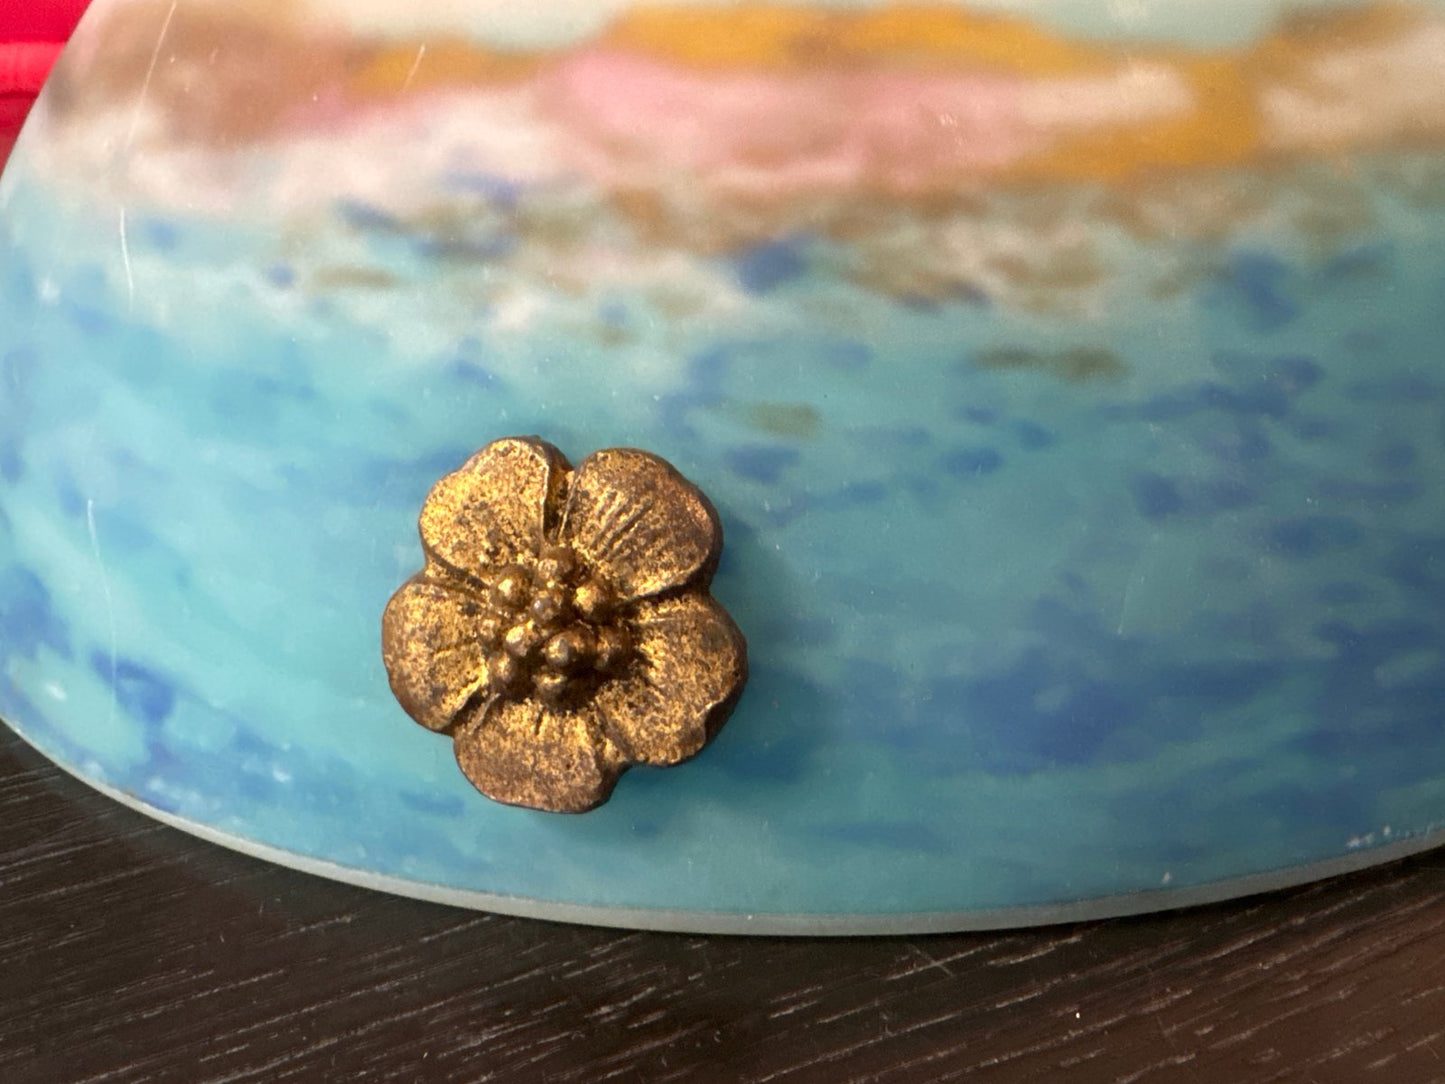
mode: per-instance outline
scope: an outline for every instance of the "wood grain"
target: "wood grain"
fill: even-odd
[[[269,866],[155,824],[67,778],[5,731],[0,744],[0,1081],[419,1081],[1109,1081],[1445,1081],[1445,860],[1437,853],[1307,888],[1175,914],[1004,934],[844,940],[713,938],[619,932],[484,915],[385,896]]]

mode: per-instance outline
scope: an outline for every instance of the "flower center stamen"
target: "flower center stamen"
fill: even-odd
[[[565,590],[548,586],[534,596],[530,604],[529,611],[536,622],[544,628],[557,628],[562,626],[570,615],[572,607]]]
[[[503,569],[493,586],[494,597],[506,611],[518,611],[526,606],[533,593],[532,580],[526,569],[516,564]]]
[[[512,699],[533,695],[554,706],[573,700],[618,674],[632,654],[632,639],[618,619],[618,600],[608,585],[588,573],[572,550],[564,546],[544,546],[534,567],[507,565],[493,583],[493,601],[498,613],[487,639],[498,650],[488,663],[490,683],[496,694]]]
[[[577,587],[573,595],[573,605],[585,620],[595,623],[605,622],[611,615],[615,605],[615,600],[611,592],[605,586],[594,579],[586,582]]]
[[[549,668],[564,673],[574,672],[590,665],[593,661],[596,650],[596,636],[586,625],[578,623],[551,638],[544,649],[544,661]]]
[[[517,660],[525,660],[530,657],[545,639],[545,635],[529,622],[523,622],[510,627],[503,636],[502,644],[506,652]]]
[[[539,578],[550,587],[558,587],[566,585],[578,569],[578,562],[574,552],[567,546],[545,546],[539,556],[537,570]]]

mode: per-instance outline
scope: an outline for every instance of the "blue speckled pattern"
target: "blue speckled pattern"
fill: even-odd
[[[1427,149],[1357,155],[1349,193],[1369,214],[1326,245],[1285,215],[1188,243],[1190,269],[1169,290],[1147,288],[1133,268],[1158,265],[1161,244],[1106,224],[1107,193],[1084,184],[1068,222],[1106,238],[1113,267],[1104,305],[1020,305],[984,286],[942,298],[863,288],[842,274],[848,243],[794,231],[679,262],[681,285],[727,291],[727,307],[674,305],[624,275],[553,285],[517,264],[507,223],[527,190],[471,174],[450,181],[496,220],[462,256],[350,192],[322,205],[297,241],[276,225],[127,201],[100,182],[53,183],[45,127],[33,127],[0,184],[0,715],[52,759],[140,804],[228,839],[421,886],[604,907],[771,916],[907,916],[1039,907],[1271,873],[1421,837],[1445,825],[1445,214],[1405,182],[1443,176],[1445,158]],[[628,772],[608,806],[579,818],[500,807],[475,794],[452,762],[450,743],[411,724],[390,696],[378,646],[381,607],[420,560],[415,517],[430,484],[494,437],[535,432],[578,459],[598,446],[640,445],[671,460],[711,496],[723,520],[727,547],[713,590],[748,635],[753,673],[741,706],[711,748],[682,768]],[[1331,168],[1303,163],[1269,176],[1267,198],[1285,206],[1335,180]]]

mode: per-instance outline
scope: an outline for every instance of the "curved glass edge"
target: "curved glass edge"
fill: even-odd
[[[52,758],[12,727],[21,740],[71,777],[120,804],[192,836],[254,858],[349,885],[428,902],[516,917],[618,929],[710,935],[794,937],[863,937],[975,932],[1079,923],[1184,909],[1273,892],[1369,868],[1445,845],[1445,827],[1380,844],[1367,846],[1332,858],[1195,885],[1151,889],[1051,904],[965,911],[882,914],[817,914],[699,911],[583,904],[500,894],[417,881],[339,864],[230,834],[159,809],[125,791],[97,781]]]

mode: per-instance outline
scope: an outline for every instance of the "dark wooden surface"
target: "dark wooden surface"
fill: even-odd
[[[389,1079],[503,1081],[1269,1081],[1445,1081],[1445,857],[1437,853],[1303,889],[1169,915],[999,934],[820,941],[696,937],[622,932],[496,917],[389,897],[266,865],[159,826],[72,781],[0,728],[0,1081],[176,1080],[189,1082]]]

